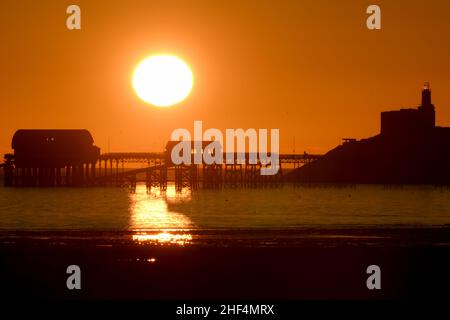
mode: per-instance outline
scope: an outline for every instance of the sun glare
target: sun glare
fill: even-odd
[[[144,101],[158,107],[168,107],[176,104],[182,101],[188,96],[192,89],[193,85],[193,75],[191,70],[185,62],[176,56],[166,55],[152,56],[140,62],[136,68],[133,75],[133,87],[139,97]]]

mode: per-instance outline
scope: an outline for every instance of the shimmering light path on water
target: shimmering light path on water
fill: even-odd
[[[123,230],[140,231],[160,229],[168,230],[205,229],[223,228],[227,229],[248,228],[276,229],[297,228],[308,226],[390,226],[441,225],[450,224],[450,190],[437,188],[430,186],[406,186],[402,188],[386,188],[382,186],[368,186],[362,185],[351,188],[320,187],[296,187],[287,184],[282,188],[206,190],[175,192],[174,186],[170,186],[164,194],[155,189],[148,193],[144,185],[138,185],[135,191],[123,188],[60,188],[37,189],[27,188],[0,188],[0,229],[7,230]]]

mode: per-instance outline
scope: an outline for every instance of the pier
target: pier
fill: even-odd
[[[180,165],[172,163],[170,155],[171,147],[175,143],[170,141],[164,152],[130,152],[100,153],[100,149],[93,145],[93,138],[87,130],[18,130],[13,138],[12,146],[15,154],[6,154],[2,165],[4,172],[4,186],[15,187],[101,187],[105,186],[118,187],[135,187],[137,183],[145,183],[148,188],[158,188],[165,191],[168,183],[174,183],[177,190],[188,188],[194,189],[201,188],[219,189],[226,187],[234,188],[243,187],[259,187],[276,186],[284,182],[283,172],[287,168],[294,169],[319,159],[321,155],[301,154],[279,154],[279,161],[280,169],[276,175],[266,176],[260,174],[260,169],[267,165],[259,161],[250,164],[248,152],[244,156],[246,160],[241,163],[235,162],[231,164],[226,162],[227,154],[223,153],[223,164],[198,164]],[[233,153],[232,157],[236,159],[243,154]]]
[[[275,176],[261,176],[260,169],[264,164],[259,162],[255,164],[249,163],[247,155],[245,163],[226,164],[224,159],[223,164],[205,164],[175,165],[169,160],[170,156],[167,151],[160,153],[110,153],[102,154],[99,158],[98,175],[95,181],[95,185],[114,186],[121,186],[126,185],[133,186],[138,182],[145,182],[148,187],[160,188],[164,190],[169,182],[175,183],[176,189],[187,187],[195,189],[200,187],[215,189],[226,187],[241,187],[276,186],[284,181],[283,170],[285,166],[296,168],[319,159],[321,155],[299,154],[279,154],[280,170]],[[137,165],[142,165],[138,168],[131,168]]]

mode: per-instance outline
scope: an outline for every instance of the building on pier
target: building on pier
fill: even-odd
[[[12,141],[12,148],[15,153],[5,160],[5,185],[10,186],[37,186],[41,187],[60,186],[79,186],[88,185],[95,179],[96,171],[96,163],[100,155],[100,149],[94,145],[94,141],[88,130],[28,130],[20,129],[14,135]]]

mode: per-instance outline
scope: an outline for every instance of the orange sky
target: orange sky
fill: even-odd
[[[364,138],[378,133],[380,111],[419,105],[422,82],[431,81],[438,125],[450,126],[450,41],[450,1],[431,1],[400,0],[392,1],[301,1],[297,0],[145,1],[70,1],[40,0],[36,1],[7,1],[0,9],[0,33],[2,41],[0,83],[1,87],[0,152],[9,152],[11,137],[17,128],[86,128],[92,132],[96,144],[106,151],[110,137],[110,151],[160,151],[174,129],[184,127],[193,130],[193,120],[202,120],[205,128],[280,128],[281,152],[292,152],[292,136],[296,136],[296,151],[324,152],[340,143],[342,137]],[[191,67],[195,76],[195,86],[190,98],[170,109],[155,108],[139,100],[132,89],[131,78],[134,67],[142,58],[155,53],[171,53],[183,58]],[[365,27],[367,5],[378,3],[382,10],[382,31],[370,31]],[[66,9],[69,4],[79,4],[82,11],[82,31],[66,30]]]

